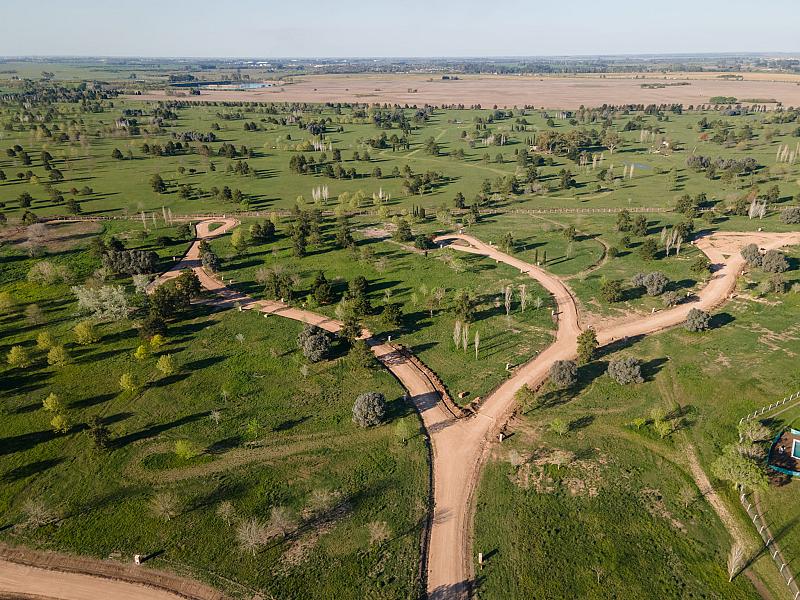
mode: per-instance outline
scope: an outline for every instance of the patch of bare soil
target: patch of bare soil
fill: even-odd
[[[800,339],[800,325],[795,325],[788,328],[779,333],[758,325],[753,325],[747,329],[759,335],[758,342],[767,347],[770,351],[775,352],[781,351],[791,357],[797,356],[797,352],[793,351],[781,344],[781,342],[792,342]]]
[[[643,488],[640,493],[646,509],[651,516],[663,519],[670,523],[672,527],[684,533],[688,530],[683,523],[674,517],[667,507],[664,501],[660,490],[653,488]]]
[[[41,231],[37,239],[50,252],[57,253],[83,245],[92,237],[102,230],[102,224],[94,222],[57,223],[35,224]],[[16,226],[0,230],[0,244],[9,244],[21,248],[29,241],[30,231],[28,227]]]
[[[287,549],[281,556],[277,572],[286,575],[289,570],[305,562],[308,558],[322,536],[328,533],[342,520],[350,515],[353,509],[351,503],[344,502],[326,512],[308,525],[308,532],[303,534],[292,541]]]
[[[564,488],[573,496],[584,496],[595,497],[599,492],[602,482],[601,470],[606,463],[606,458],[601,455],[595,459],[577,459],[571,451],[555,448],[539,447],[526,457],[515,450],[509,452],[508,459],[517,469],[510,479],[514,484],[524,489],[532,489],[541,494],[554,493],[560,488]],[[565,477],[557,478],[553,476],[552,467],[567,469]]]

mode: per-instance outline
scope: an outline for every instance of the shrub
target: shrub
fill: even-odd
[[[318,362],[328,356],[330,352],[332,344],[331,338],[329,334],[320,328],[313,325],[306,325],[303,330],[298,336],[298,347],[309,362]]]
[[[23,346],[16,345],[10,349],[7,355],[7,362],[11,367],[20,368],[24,368],[30,365],[31,361],[28,353]]]
[[[377,366],[377,360],[365,341],[360,339],[354,341],[348,354],[348,360],[353,366],[361,368],[370,369]]]
[[[637,288],[644,287],[644,282],[647,274],[640,272],[634,275],[631,279],[631,286]]]
[[[761,260],[761,267],[765,272],[774,273],[781,273],[786,271],[790,267],[783,253],[777,250],[768,250]]]
[[[569,431],[569,424],[562,419],[558,418],[552,420],[548,426],[549,431],[560,436],[566,435]]]
[[[639,360],[633,357],[626,357],[619,359],[610,361],[607,371],[608,375],[618,383],[624,385],[632,383],[642,383],[644,380],[641,374],[641,364]]]
[[[704,255],[700,255],[692,262],[690,266],[690,270],[694,273],[698,275],[704,275],[708,273],[711,269],[711,264],[708,258]]]
[[[166,377],[175,373],[176,369],[173,359],[171,354],[162,354],[159,358],[156,364],[157,369]]]
[[[381,317],[384,324],[393,327],[399,327],[402,322],[402,310],[400,304],[396,303],[389,303],[384,306]]]
[[[551,365],[550,372],[550,381],[554,384],[556,388],[561,389],[568,388],[575,384],[577,380],[577,365],[575,361],[569,360],[558,360]]]
[[[57,414],[51,419],[50,424],[53,430],[57,433],[67,433],[71,429],[72,425],[69,419],[66,415],[62,414]]]
[[[595,330],[591,328],[588,328],[580,333],[577,339],[577,351],[580,364],[585,364],[591,361],[598,346],[598,343]]]
[[[605,280],[601,283],[600,290],[600,296],[607,302],[618,302],[622,300],[623,294],[622,283],[618,280]]]
[[[781,214],[781,219],[783,223],[790,224],[800,224],[800,207],[790,207],[783,210]]]
[[[665,307],[669,307],[676,306],[679,302],[680,298],[678,293],[674,291],[666,291],[662,296],[662,300]]]
[[[710,315],[704,311],[696,308],[692,308],[687,315],[687,317],[684,325],[685,329],[691,332],[700,332],[708,329],[710,325]]]
[[[758,247],[756,244],[752,243],[747,245],[742,248],[740,252],[742,257],[746,260],[747,264],[752,267],[756,267],[761,265],[762,257]]]
[[[182,439],[175,442],[174,450],[177,457],[183,460],[189,460],[201,454],[202,450],[197,444],[189,440]]]
[[[135,391],[138,387],[131,373],[127,372],[121,375],[119,381],[120,388],[125,392],[130,392]]]
[[[786,292],[787,288],[786,282],[780,273],[776,273],[763,283],[763,288],[766,293],[773,293],[782,294]]]
[[[88,345],[98,341],[100,338],[96,331],[92,322],[88,321],[82,321],[75,326],[73,330],[76,342],[80,345]]]
[[[65,365],[69,362],[70,358],[68,353],[64,346],[58,345],[53,347],[48,351],[47,360],[48,364],[52,366],[61,367]]]
[[[47,351],[56,345],[55,339],[50,332],[46,331],[41,331],[37,336],[37,348],[43,351]]]
[[[663,274],[659,272],[653,272],[645,276],[643,283],[648,295],[653,296],[657,296],[663,293],[670,280]]]
[[[380,392],[367,392],[358,396],[353,407],[353,422],[362,427],[366,427],[378,425],[383,421],[386,411],[386,406],[385,397]]]
[[[49,412],[56,414],[62,413],[64,410],[64,406],[60,398],[57,394],[51,392],[42,402],[43,409]]]
[[[646,238],[639,247],[638,251],[640,256],[643,260],[650,261],[655,260],[658,250],[656,242],[650,238]]]

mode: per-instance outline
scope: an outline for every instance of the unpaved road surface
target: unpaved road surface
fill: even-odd
[[[474,575],[472,540],[474,496],[482,466],[493,438],[514,410],[514,394],[525,384],[535,387],[544,382],[554,361],[576,357],[576,340],[581,328],[575,297],[562,280],[538,267],[511,256],[469,235],[453,234],[439,237],[436,241],[462,251],[481,255],[509,265],[532,277],[550,292],[555,299],[558,328],[555,341],[532,360],[521,367],[483,402],[476,414],[466,418],[456,419],[440,405],[438,394],[425,374],[391,346],[380,341],[365,330],[364,335],[376,356],[402,383],[420,414],[431,441],[433,477],[433,513],[428,546],[427,583],[429,596],[437,600],[467,598]],[[780,234],[754,233],[720,233],[698,239],[696,244],[713,262],[714,272],[709,283],[693,301],[651,315],[609,323],[596,331],[601,345],[620,339],[656,332],[682,323],[691,307],[713,310],[729,297],[744,266],[739,250],[748,243],[756,243],[764,250],[800,243],[800,233]],[[199,256],[199,241],[227,233],[239,223],[234,219],[217,219],[200,222],[197,227],[197,239],[182,260],[156,280],[154,287],[178,275],[185,268],[193,269],[206,289],[218,294],[213,303],[219,306],[234,306],[314,324],[332,332],[339,331],[340,323],[330,318],[274,301],[255,300],[230,288],[219,278],[203,271]],[[117,583],[86,575],[68,574],[78,579],[72,586],[95,595],[83,596],[62,595],[62,579],[69,575],[47,571],[34,581],[12,573],[4,580],[3,563],[0,563],[0,590],[16,584],[11,590],[62,599],[106,598],[158,600],[176,597],[150,588],[138,588],[132,597],[122,588],[106,596],[100,585]],[[212,232],[210,224],[222,224]]]
[[[71,573],[42,569],[0,560],[0,591],[15,594],[20,594],[20,598],[33,597],[37,599],[83,600],[186,600],[184,596],[137,584],[79,573]]]

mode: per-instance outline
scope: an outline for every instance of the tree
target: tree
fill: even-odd
[[[362,427],[376,426],[382,422],[385,416],[386,410],[386,403],[384,395],[378,392],[367,392],[358,396],[353,407],[353,422]]]
[[[467,323],[471,322],[474,318],[475,314],[475,303],[470,293],[466,290],[461,289],[457,292],[454,299],[453,311],[456,317],[460,320]]]
[[[22,511],[26,516],[24,527],[29,528],[38,528],[51,523],[57,520],[57,515],[45,505],[45,504],[40,498],[32,497],[27,497],[23,503],[22,507]]]
[[[357,368],[368,369],[374,369],[377,365],[377,360],[365,340],[357,339],[352,342],[350,350],[347,357],[350,364]]]
[[[60,398],[57,394],[51,392],[42,402],[43,409],[47,411],[52,413],[57,414],[63,413],[65,408],[63,403]]]
[[[123,160],[124,158],[123,154],[122,153],[118,148],[114,148],[112,152],[112,158],[116,160]]]
[[[642,237],[647,235],[647,230],[648,223],[647,219],[644,215],[640,214],[636,216],[633,222],[631,232],[638,237]]]
[[[761,267],[765,272],[774,273],[781,273],[786,271],[789,267],[788,262],[782,252],[773,249],[766,252],[761,261]]]
[[[618,383],[624,385],[632,383],[642,383],[644,380],[641,374],[641,364],[639,360],[633,357],[627,357],[610,361],[607,370],[608,375]]]
[[[246,251],[248,246],[248,242],[246,234],[243,229],[239,228],[234,231],[231,237],[231,244],[237,254],[241,255]]]
[[[598,345],[596,333],[593,328],[588,328],[580,333],[577,339],[577,343],[578,363],[582,365],[588,363],[592,360]]]
[[[741,249],[740,253],[750,267],[757,267],[761,265],[762,257],[757,244],[752,243],[745,246]]]
[[[91,321],[82,321],[74,327],[73,331],[76,343],[80,345],[89,345],[98,341],[100,337]]]
[[[722,454],[711,464],[712,472],[717,478],[731,483],[736,486],[751,490],[765,490],[769,482],[762,468],[751,459],[741,455],[735,445],[728,445],[723,448]]]
[[[410,225],[406,219],[400,219],[397,224],[397,228],[393,234],[393,238],[397,241],[405,243],[410,242],[413,238],[413,236]]]
[[[385,325],[392,327],[399,327],[402,322],[402,309],[400,303],[386,303],[382,312],[381,317]]]
[[[605,279],[601,282],[600,289],[600,296],[607,302],[618,302],[622,300],[623,296],[622,282],[619,280],[611,280]]]
[[[52,334],[48,331],[41,331],[37,336],[37,349],[44,351],[48,351],[57,344]]]
[[[161,374],[165,377],[168,377],[176,372],[176,367],[172,358],[172,354],[163,354],[157,359],[156,367]]]
[[[648,238],[643,241],[639,247],[638,251],[641,258],[646,261],[651,261],[655,259],[658,251],[658,248],[656,243],[652,238]]]
[[[26,368],[31,364],[31,360],[27,351],[25,348],[19,345],[16,345],[11,347],[7,355],[7,361],[10,366],[14,368]]]
[[[786,224],[796,224],[800,223],[800,207],[790,207],[785,209],[781,213],[781,221]]]
[[[135,391],[138,387],[135,380],[130,372],[125,372],[120,376],[119,383],[120,388],[124,392],[131,392]]]
[[[631,216],[629,211],[626,209],[624,209],[617,214],[616,229],[621,232],[626,232],[631,230],[632,226]]]
[[[328,356],[331,350],[332,343],[330,335],[325,331],[315,325],[307,324],[298,336],[297,342],[299,347],[306,359],[313,363],[318,362]]]
[[[570,241],[574,241],[577,236],[577,232],[576,228],[572,225],[570,225],[563,230],[563,234],[566,240]]]
[[[66,349],[61,345],[54,346],[48,351],[47,360],[48,365],[58,367],[62,367],[70,361],[70,356]]]
[[[51,419],[50,424],[54,432],[59,433],[66,433],[72,428],[72,424],[67,416],[62,413],[57,414]]]
[[[732,545],[728,558],[727,566],[729,577],[729,582],[731,582],[736,575],[743,570],[746,565],[746,559],[744,549],[742,545],[737,542]]]
[[[557,360],[551,365],[550,372],[550,380],[557,389],[565,389],[573,386],[577,381],[577,365],[575,361],[571,360]]]
[[[168,491],[159,491],[151,499],[150,505],[151,509],[156,516],[168,522],[173,518],[178,515],[180,507],[179,499],[175,493]]]
[[[254,558],[257,550],[268,543],[270,537],[267,527],[256,518],[250,518],[241,521],[237,527],[236,534],[240,549],[245,552],[251,552]]]
[[[687,317],[684,325],[685,329],[691,332],[698,332],[706,330],[710,327],[710,315],[706,312],[700,309],[692,308],[687,315]]]
[[[272,507],[272,509],[268,526],[268,530],[270,534],[284,537],[295,527],[296,522],[291,512],[287,507],[279,506]]]
[[[669,283],[669,279],[661,272],[653,272],[646,275],[642,282],[649,296],[656,296],[660,295],[665,291],[666,287]]]
[[[320,305],[330,304],[334,299],[334,295],[333,288],[325,276],[324,272],[319,271],[312,286],[312,291],[316,302]]]
[[[368,288],[369,284],[364,276],[357,276],[348,283],[347,301],[350,301],[353,310],[357,316],[362,316],[370,313],[372,309],[368,294]]]
[[[111,436],[109,428],[107,427],[97,415],[94,415],[89,418],[85,432],[93,444],[94,449],[99,450],[105,450],[109,448],[111,444]]]
[[[166,192],[167,189],[166,184],[159,174],[154,174],[150,179],[150,183],[152,190],[156,193],[162,194]]]

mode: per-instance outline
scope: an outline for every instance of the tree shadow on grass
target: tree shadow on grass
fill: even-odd
[[[56,438],[56,433],[48,429],[5,438],[0,438],[0,456],[6,455],[28,450],[42,443],[48,442]]]
[[[727,312],[723,312],[712,315],[710,321],[709,325],[711,329],[717,329],[733,322],[736,320],[734,316]]]
[[[660,357],[641,363],[641,374],[645,381],[652,381],[661,369],[665,363],[667,363],[669,359],[665,357]]]
[[[6,483],[10,483],[39,474],[59,464],[65,460],[62,456],[58,458],[48,459],[34,462],[15,468],[3,474],[2,481]]]
[[[70,403],[70,408],[86,408],[107,402],[107,401],[112,399],[117,395],[112,393],[108,393],[106,394],[102,394],[92,397]]]
[[[113,442],[113,448],[116,449],[122,448],[134,442],[154,437],[164,432],[198,420],[209,415],[208,410],[190,415],[165,423],[149,426],[142,430],[125,435],[118,438]]]

